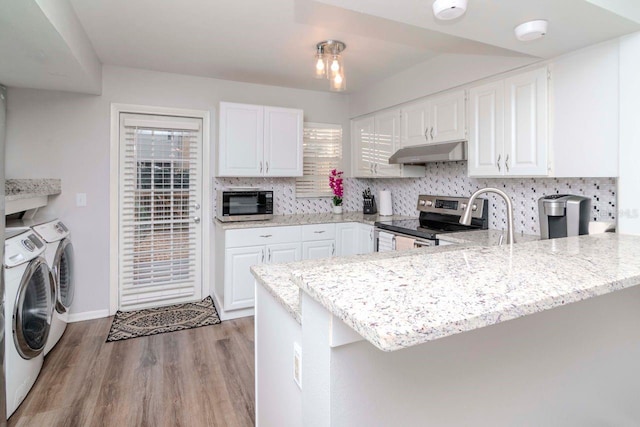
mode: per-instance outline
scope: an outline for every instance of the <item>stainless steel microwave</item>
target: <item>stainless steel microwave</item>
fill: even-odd
[[[273,215],[273,191],[267,191],[255,189],[237,190],[232,189],[228,190],[217,190],[217,210],[216,215],[219,220],[224,222],[239,221],[266,220],[271,219]]]

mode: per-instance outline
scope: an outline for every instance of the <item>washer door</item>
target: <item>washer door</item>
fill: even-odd
[[[43,350],[46,343],[50,328],[52,313],[52,307],[49,270],[43,257],[38,257],[29,263],[21,281],[18,291],[13,316],[13,329],[14,341],[19,354],[25,359],[30,359],[39,355]]]
[[[53,269],[53,274],[56,282],[57,296],[55,304],[56,310],[61,314],[67,312],[73,302],[74,292],[74,273],[73,269],[74,263],[73,245],[69,239],[65,238],[59,244],[54,258]]]

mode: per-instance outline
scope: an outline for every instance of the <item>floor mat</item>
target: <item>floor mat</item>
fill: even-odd
[[[179,304],[170,306],[123,312],[118,310],[113,320],[109,334],[106,341],[109,342],[182,330],[217,324],[221,322],[212,300],[210,296],[199,302]]]

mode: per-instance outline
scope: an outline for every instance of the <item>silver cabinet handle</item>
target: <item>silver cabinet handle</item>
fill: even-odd
[[[193,218],[194,223],[198,224],[199,222],[200,224],[200,217],[197,217],[197,216]]]
[[[509,155],[508,153],[505,159],[505,163],[506,171],[509,172]]]
[[[271,250],[269,247],[268,252],[268,262],[271,262]]]
[[[264,162],[260,161],[260,173],[264,172],[263,171],[263,163]]]
[[[325,232],[324,230],[320,230],[318,231],[314,231],[315,234],[321,234]]]
[[[374,170],[377,175],[378,171],[378,164],[376,164],[378,163],[374,164]]]
[[[370,172],[373,173],[373,165],[374,164],[370,163]]]
[[[434,138],[433,132],[434,128],[432,126],[430,132],[431,140],[435,139]]]
[[[499,155],[497,161],[497,166],[500,173],[501,171],[500,161],[501,159],[501,155]]]
[[[425,139],[428,142],[429,141],[428,134],[429,127],[425,127],[424,135]]]
[[[269,163],[267,160],[266,165],[266,173],[269,173]]]
[[[332,255],[335,255],[335,243],[332,243]]]
[[[272,235],[270,234],[266,234],[268,235],[261,235],[258,237],[267,238],[272,237]]]
[[[264,263],[265,257],[264,248],[261,252],[262,257],[262,261],[260,262]]]

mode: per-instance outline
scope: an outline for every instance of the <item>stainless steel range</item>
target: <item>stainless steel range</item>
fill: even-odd
[[[389,251],[388,239],[396,240],[397,237],[406,238],[413,240],[413,247],[434,246],[439,244],[438,236],[447,233],[484,229],[488,229],[488,201],[484,199],[476,199],[472,211],[472,220],[470,225],[465,225],[458,223],[467,206],[468,198],[426,195],[419,195],[417,209],[420,213],[418,219],[392,220],[375,222],[376,231],[375,246],[377,252],[384,246]],[[382,237],[386,242],[380,242],[380,232],[383,232]],[[395,242],[391,248],[395,250]]]

